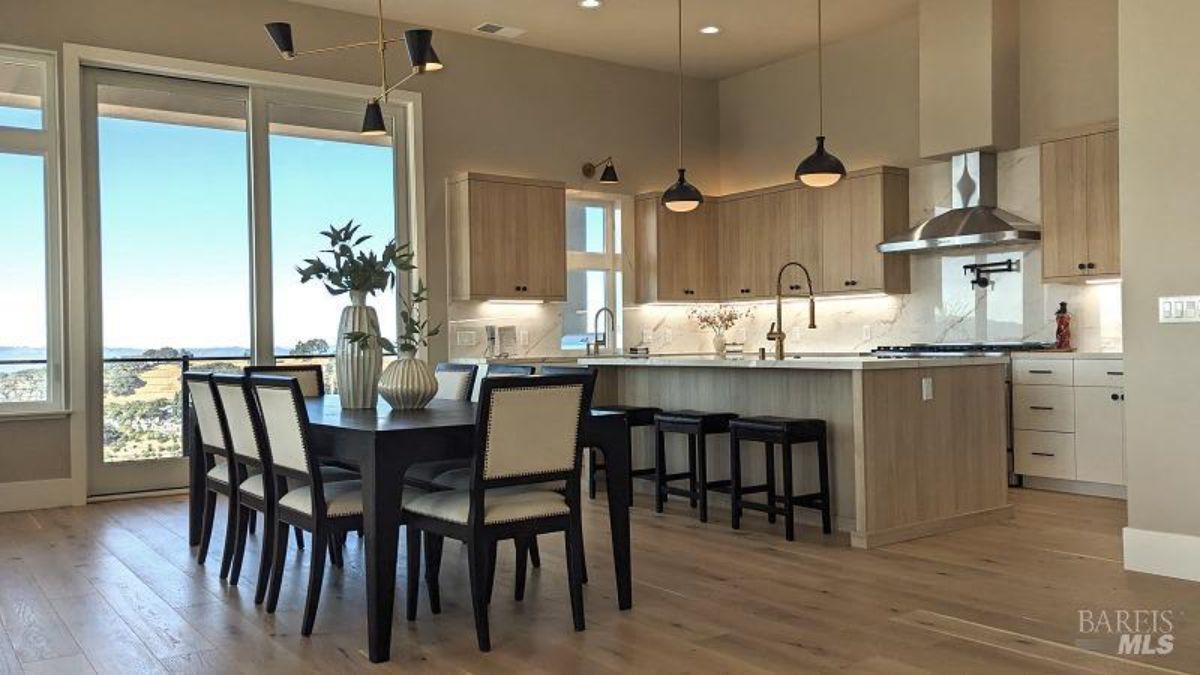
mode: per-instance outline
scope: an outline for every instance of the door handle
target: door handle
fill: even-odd
[[[1031,452],[1032,455],[1046,457],[1051,457],[1056,456],[1052,453],[1033,451],[1035,452]]]
[[[1030,410],[1047,411],[1051,411],[1055,409],[1051,406],[1029,406]]]

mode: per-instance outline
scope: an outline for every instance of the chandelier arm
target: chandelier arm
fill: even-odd
[[[381,99],[385,101],[388,94],[395,90],[406,82],[419,74],[418,72],[413,72],[387,88],[382,92]]]
[[[332,52],[351,49],[368,46],[378,46],[379,42],[377,39],[371,40],[306,50],[294,52],[291,58],[315,54]],[[390,44],[400,42],[405,42],[404,38],[390,38],[385,40],[385,44]]]

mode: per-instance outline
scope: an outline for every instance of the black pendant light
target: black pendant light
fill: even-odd
[[[368,136],[384,135],[388,133],[381,104],[388,101],[388,95],[410,79],[420,74],[439,71],[444,67],[432,45],[432,31],[425,29],[412,29],[405,31],[403,38],[388,38],[385,33],[382,0],[377,0],[378,30],[375,39],[307,50],[299,52],[295,50],[291,24],[284,22],[273,22],[265,24],[269,37],[284,59],[289,60],[306,55],[332,52],[367,46],[374,46],[379,51],[380,77],[380,92],[378,96],[370,99],[366,105],[361,133]],[[401,41],[406,45],[411,67],[411,74],[390,85],[388,83],[386,55],[387,45]]]
[[[828,187],[835,184],[846,175],[846,170],[840,159],[826,151],[823,124],[822,21],[822,0],[818,0],[818,85],[819,131],[816,141],[817,145],[814,152],[799,163],[795,172],[795,179],[811,187]]]
[[[685,175],[686,170],[683,166],[683,76],[682,53],[682,0],[678,0],[677,4],[678,12],[678,153],[679,160],[678,179],[663,193],[662,200],[665,207],[674,212],[689,212],[697,208],[704,200],[702,193],[694,186],[687,182]]]

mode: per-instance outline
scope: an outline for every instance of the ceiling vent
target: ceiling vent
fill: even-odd
[[[474,28],[475,31],[489,35],[512,39],[524,34],[527,31],[524,29],[500,25],[493,23],[484,23]]]

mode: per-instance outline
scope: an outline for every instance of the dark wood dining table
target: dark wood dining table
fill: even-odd
[[[403,483],[402,476],[414,463],[471,456],[477,404],[460,401],[436,400],[423,410],[395,411],[382,402],[375,409],[343,410],[336,394],[306,400],[311,429],[311,439],[317,454],[355,467],[362,473],[368,625],[368,658],[374,663],[390,659]],[[624,413],[595,411],[587,417],[582,433],[584,445],[598,448],[604,453],[609,516],[619,610],[632,607],[631,549],[629,512],[630,468],[629,428]],[[198,544],[204,480],[203,463],[194,452],[192,456],[190,515],[190,540]]]

